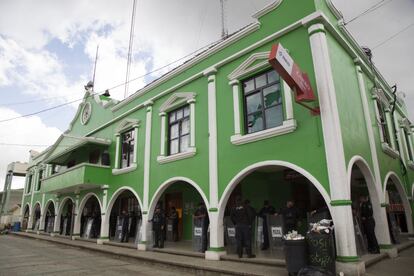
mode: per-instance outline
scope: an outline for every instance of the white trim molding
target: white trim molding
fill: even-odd
[[[283,0],[274,0],[273,2],[269,4],[264,8],[263,9],[256,12],[251,16],[256,19],[257,19],[270,12],[275,9],[279,7]]]
[[[152,109],[153,101],[148,101],[145,103],[146,109],[147,107],[146,114],[146,123],[145,140],[144,161],[144,165],[143,188],[143,211],[147,211],[148,207],[149,200],[150,170],[151,147],[151,143],[152,121]]]
[[[164,112],[166,113],[186,104],[189,100],[194,99],[195,99],[196,95],[196,93],[192,92],[178,92],[180,93],[175,93],[171,96],[163,103],[159,109],[160,113]]]
[[[112,169],[112,174],[114,175],[118,175],[131,172],[136,170],[138,166],[137,165],[136,163],[133,163],[129,166],[124,168]]]
[[[293,132],[296,129],[297,125],[295,120],[291,119],[289,120],[285,120],[281,126],[276,127],[257,132],[249,134],[243,135],[238,134],[231,136],[231,143],[235,145],[240,145],[244,144],[258,141],[285,134]]]
[[[271,70],[272,68],[269,64],[268,60],[269,52],[259,52],[253,54],[243,62],[227,76],[230,81],[228,85],[232,86],[233,100],[234,135],[230,137],[231,144],[240,145],[292,132],[297,128],[296,122],[293,118],[293,106],[292,93],[291,89],[284,80],[280,77],[280,85],[281,93],[283,93],[283,106],[285,107],[284,120],[281,126],[249,134],[242,134],[242,119],[244,116],[243,111],[243,105],[240,99],[243,97],[241,83],[242,79],[254,73],[260,73],[261,70],[267,69]]]
[[[192,147],[190,147],[189,146],[188,151],[175,154],[167,156],[159,156],[157,157],[157,161],[159,164],[163,164],[172,162],[188,158],[192,157],[196,155],[196,148]]]

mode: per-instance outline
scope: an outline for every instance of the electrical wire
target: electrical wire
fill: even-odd
[[[188,54],[168,64],[151,71],[132,79],[127,82],[124,82],[116,85],[110,88],[102,90],[98,92],[91,93],[88,97],[103,93],[107,90],[112,90],[119,87],[131,82],[142,78],[164,69],[176,63],[192,56],[204,49],[210,47],[223,40],[224,39],[219,39]],[[14,117],[1,120],[0,119],[0,123],[6,122],[18,119],[32,116],[52,110],[65,106],[81,101],[85,98],[83,97],[78,99],[67,102],[31,113],[26,114]]]
[[[372,48],[373,49],[375,49],[385,44],[396,37],[402,33],[406,31],[410,28],[414,26],[414,22],[412,23],[401,30],[394,34],[389,37]]]
[[[10,146],[27,147],[47,147],[51,145],[32,144],[24,144],[8,143],[0,143],[0,146]]]
[[[364,11],[356,16],[352,18],[348,21],[344,23],[346,25],[368,14],[382,7],[387,4],[391,3],[394,0],[381,0],[381,1],[375,4]]]

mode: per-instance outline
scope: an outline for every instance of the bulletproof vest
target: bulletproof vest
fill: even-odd
[[[233,222],[237,225],[249,225],[250,223],[248,212],[244,206],[237,206],[233,211],[232,218]]]
[[[361,208],[360,211],[361,217],[364,217],[369,218],[373,216],[373,212],[371,203],[369,202],[364,202],[361,204]]]

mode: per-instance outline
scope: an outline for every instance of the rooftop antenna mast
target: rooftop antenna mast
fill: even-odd
[[[95,85],[95,81],[96,71],[98,56],[99,44],[98,44],[96,49],[96,53],[94,66],[93,75],[92,81],[93,85]]]
[[[223,39],[227,37],[228,35],[228,31],[227,29],[225,19],[226,21],[225,6],[225,1],[227,0],[220,0],[221,10],[221,17],[222,33],[221,35]]]
[[[127,67],[126,74],[125,85],[124,98],[126,98],[128,94],[129,81],[130,73],[130,68],[132,57],[132,52],[133,44],[135,19],[136,7],[136,0],[134,0],[133,3],[133,8],[131,22],[130,34],[129,45],[127,60]]]

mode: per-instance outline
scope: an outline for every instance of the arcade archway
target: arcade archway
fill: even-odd
[[[63,200],[59,207],[58,214],[56,218],[56,223],[58,226],[58,230],[60,234],[61,235],[68,236],[72,235],[73,230],[74,218],[74,214],[75,208],[73,200],[69,197],[68,197],[64,199]]]
[[[27,229],[30,215],[30,208],[29,204],[26,204],[24,210],[23,209],[22,225],[22,230],[26,230]]]
[[[99,201],[95,194],[86,196],[86,201],[79,207],[82,207],[79,214],[80,216],[80,236],[85,239],[96,239],[100,237],[101,219],[101,206]]]
[[[115,192],[108,206],[109,220],[103,227],[108,227],[109,239],[116,242],[123,242],[138,243],[140,236],[140,231],[142,219],[141,207],[139,199],[132,190],[126,188]]]
[[[40,227],[41,211],[41,207],[39,202],[37,202],[34,207],[33,216],[33,230],[38,231]]]
[[[165,226],[162,232],[163,237],[166,241],[165,248],[174,248],[174,250],[191,251],[204,252],[207,248],[207,230],[209,221],[208,208],[208,202],[205,195],[199,186],[190,179],[177,177],[169,180],[163,183],[156,192],[150,204],[148,219],[153,220],[156,207],[160,208],[162,213],[165,218]],[[151,241],[151,246],[155,245],[154,236],[157,230],[153,229],[151,221],[149,228],[153,230]]]
[[[295,165],[281,161],[265,161],[249,166],[234,177],[224,192],[219,205],[219,221],[223,221],[224,244],[226,248],[227,254],[236,254],[235,227],[230,216],[235,206],[236,198],[241,198],[247,207],[247,200],[250,206],[255,210],[256,215],[251,224],[252,244],[253,253],[263,258],[274,258],[283,256],[282,236],[289,230],[295,230],[304,235],[309,228],[309,223],[319,221],[324,218],[331,219],[329,207],[325,202],[329,202],[329,196],[321,185],[308,173]],[[286,215],[287,201],[294,201],[294,207],[290,206],[288,213],[294,208],[296,215],[293,223]],[[263,209],[265,201],[269,202]]]
[[[46,210],[44,214],[44,228],[43,228],[46,233],[52,233],[54,228],[55,220],[55,206],[53,202],[54,201],[49,201],[46,206]]]

